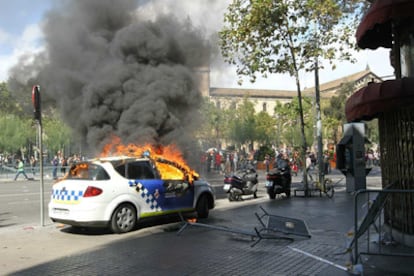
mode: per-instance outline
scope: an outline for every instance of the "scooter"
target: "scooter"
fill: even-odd
[[[276,168],[269,171],[266,175],[266,181],[265,186],[270,199],[275,199],[277,194],[280,194],[285,193],[287,198],[289,198],[291,194],[291,184],[292,178],[291,174],[290,169],[289,167],[285,167],[283,168]]]
[[[235,201],[242,200],[242,195],[253,195],[254,198],[257,198],[258,182],[258,175],[253,165],[249,164],[247,166],[238,170],[232,175],[225,175],[224,184],[225,184],[223,188],[226,193],[228,193],[228,197],[229,201]]]

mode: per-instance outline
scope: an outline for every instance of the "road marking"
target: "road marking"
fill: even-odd
[[[339,269],[346,271],[348,271],[348,268],[340,265],[336,264],[335,263],[317,256],[316,256],[312,254],[296,248],[290,246],[286,246],[289,248],[294,251],[298,252],[305,255],[320,261],[333,266]]]
[[[0,198],[4,197],[2,198],[7,197],[18,197],[32,195],[39,195],[39,192],[35,192],[37,193],[25,193],[9,194],[2,194],[1,193]]]

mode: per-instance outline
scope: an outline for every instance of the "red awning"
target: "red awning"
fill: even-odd
[[[414,17],[414,0],[377,0],[372,5],[362,20],[357,30],[356,35],[358,46],[363,49],[367,48],[374,49],[381,47],[392,48],[392,30],[391,21],[408,17]]]
[[[364,120],[370,120],[378,116],[378,114],[399,108],[414,105],[414,78],[402,78],[404,79],[390,80],[379,83],[371,83],[367,86],[359,90],[355,93],[347,100],[345,108],[346,117],[348,122],[352,122]]]

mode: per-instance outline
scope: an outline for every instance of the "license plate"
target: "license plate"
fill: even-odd
[[[67,209],[54,208],[53,211],[54,214],[62,214],[66,215],[69,214],[69,210]]]
[[[225,184],[223,188],[225,191],[229,191],[231,186],[230,184]]]
[[[271,181],[266,181],[265,183],[265,187],[269,187],[273,186],[273,182]]]

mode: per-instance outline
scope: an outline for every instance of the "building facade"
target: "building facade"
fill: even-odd
[[[295,97],[297,97],[297,90],[272,90],[254,89],[232,88],[227,88],[209,87],[209,69],[205,68],[198,71],[199,77],[201,77],[200,85],[200,89],[204,97],[208,97],[210,101],[214,102],[217,107],[226,109],[229,108],[237,108],[237,105],[242,102],[243,98],[246,97],[254,103],[256,112],[264,111],[268,113],[272,116],[274,115],[274,110],[277,101],[281,102],[282,104],[290,102]],[[343,84],[349,83],[353,83],[356,91],[362,87],[366,86],[370,82],[382,82],[383,80],[368,68],[366,70],[359,72],[328,82],[320,84],[320,97],[323,99],[328,99],[337,94]],[[315,97],[315,87],[303,89],[302,94],[304,96]]]

